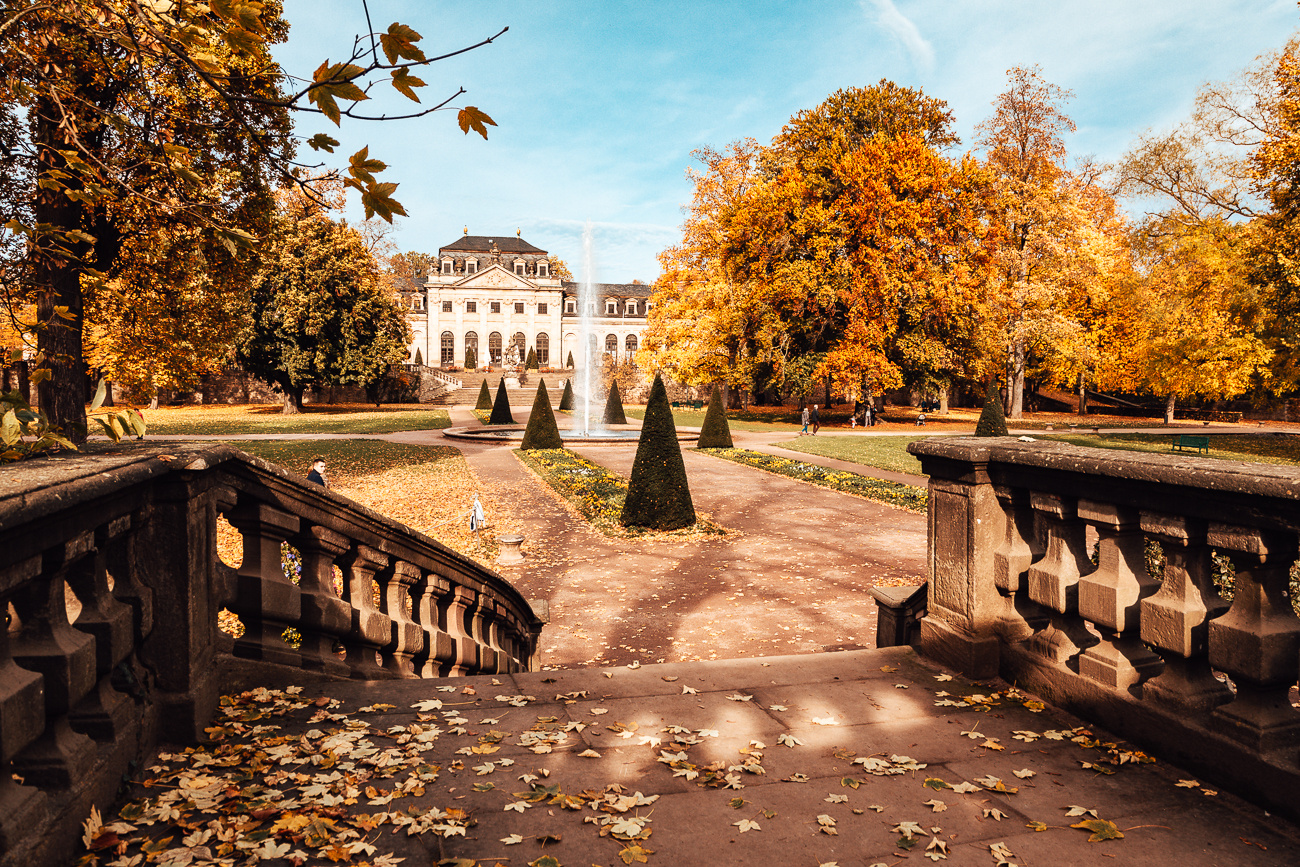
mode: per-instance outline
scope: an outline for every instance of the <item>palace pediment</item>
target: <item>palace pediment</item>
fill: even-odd
[[[537,285],[518,275],[498,264],[494,264],[484,270],[464,278],[453,284],[455,288],[462,289],[484,288],[497,289],[522,289],[535,290]]]

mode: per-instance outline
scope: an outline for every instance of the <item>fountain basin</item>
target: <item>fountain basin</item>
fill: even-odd
[[[455,427],[442,430],[442,435],[448,438],[482,442],[521,442],[527,425],[491,425],[476,427]],[[614,428],[594,430],[586,432],[563,428],[558,431],[564,443],[603,444],[634,444],[639,440],[640,430],[632,427],[615,426]],[[678,432],[679,443],[698,440],[698,433]]]

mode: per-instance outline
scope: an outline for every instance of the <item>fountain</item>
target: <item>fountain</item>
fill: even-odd
[[[593,351],[595,339],[592,324],[592,316],[596,302],[594,290],[595,280],[594,239],[593,224],[588,220],[583,229],[583,265],[582,280],[579,286],[579,342],[581,350],[579,355],[583,378],[581,427],[584,436],[590,436],[592,426],[591,405],[592,368],[598,353]],[[603,429],[603,421],[597,426]]]

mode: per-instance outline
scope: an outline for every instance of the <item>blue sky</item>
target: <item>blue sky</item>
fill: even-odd
[[[1230,77],[1261,53],[1278,49],[1300,23],[1296,3],[1219,0],[1067,0],[1047,3],[1004,0],[793,0],[619,2],[588,0],[436,2],[432,0],[368,0],[377,31],[398,20],[421,32],[426,54],[451,52],[510,27],[495,43],[427,68],[422,100],[435,103],[464,86],[458,105],[477,105],[497,120],[488,140],[460,134],[453,111],[416,120],[380,124],[344,123],[341,131],[317,117],[300,118],[300,132],[331,131],[347,154],[364,145],[391,167],[384,179],[401,183],[397,195],[408,211],[393,238],[401,249],[433,253],[468,229],[474,235],[521,235],[580,269],[582,226],[595,226],[597,281],[620,282],[657,277],[656,253],[674,241],[692,190],[685,176],[694,148],[752,137],[766,144],[795,111],[813,107],[837,89],[891,80],[948,101],[965,149],[972,146],[972,128],[987,116],[1011,66],[1039,64],[1046,79],[1075,93],[1067,109],[1079,128],[1068,142],[1072,154],[1113,160],[1143,130],[1168,128],[1187,115],[1201,83]],[[292,74],[310,73],[323,59],[344,60],[365,24],[360,0],[284,0],[292,34],[276,56]],[[385,96],[369,105],[395,114],[414,104]]]

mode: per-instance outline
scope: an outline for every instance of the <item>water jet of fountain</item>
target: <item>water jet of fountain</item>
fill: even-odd
[[[583,278],[580,284],[579,300],[580,308],[580,341],[583,382],[582,397],[583,409],[582,414],[584,435],[589,434],[592,426],[591,421],[592,367],[595,360],[592,350],[593,338],[592,315],[596,301],[595,290],[594,228],[589,220],[584,226],[583,237]]]

